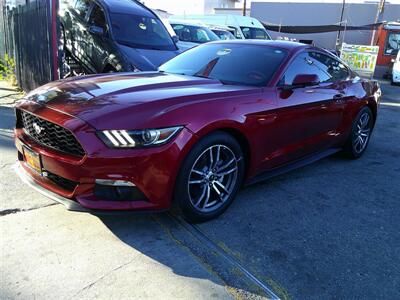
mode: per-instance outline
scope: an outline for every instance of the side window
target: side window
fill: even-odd
[[[323,72],[328,74],[331,78],[326,81],[332,81],[332,82],[340,80],[345,80],[349,75],[349,73],[346,67],[339,61],[327,55],[317,52],[310,52],[309,54],[312,59],[317,67]]]
[[[241,39],[242,38],[239,31],[236,27],[231,26],[227,26],[229,27],[229,31],[238,39]]]
[[[83,18],[85,17],[89,9],[91,2],[91,0],[77,0],[74,7],[78,14]]]
[[[314,70],[314,74],[317,74],[319,78],[321,83],[328,82],[332,81],[332,77],[329,72],[329,66],[328,60],[330,59],[329,57],[318,52],[310,52],[308,53],[309,59],[308,57],[311,66],[312,66]]]
[[[102,9],[99,5],[96,4],[93,9],[90,15],[89,20],[89,24],[92,25],[94,25],[103,28],[104,31],[106,31],[107,27],[105,15]]]
[[[295,77],[300,74],[317,74],[321,82],[325,82],[330,80],[330,76],[326,73],[320,70],[320,69],[310,57],[308,53],[302,53],[298,56],[297,56],[288,68],[283,76],[279,82],[279,86],[288,85],[292,85]]]

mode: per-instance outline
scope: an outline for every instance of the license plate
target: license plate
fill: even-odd
[[[42,169],[41,166],[40,155],[25,146],[23,148],[24,150],[24,154],[25,160],[28,166],[34,170],[39,173],[41,173]]]

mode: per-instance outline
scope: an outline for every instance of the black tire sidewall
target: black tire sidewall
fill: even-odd
[[[186,157],[181,167],[175,184],[174,197],[174,208],[179,211],[188,222],[203,222],[218,216],[224,212],[234,200],[243,180],[245,167],[243,152],[238,142],[230,135],[224,132],[217,131],[204,137],[195,144]],[[198,211],[191,203],[187,189],[188,178],[193,165],[196,160],[204,150],[211,146],[217,144],[225,145],[230,148],[234,153],[237,158],[239,158],[238,163],[238,172],[237,181],[233,190],[230,196],[223,205],[214,211],[206,213]]]

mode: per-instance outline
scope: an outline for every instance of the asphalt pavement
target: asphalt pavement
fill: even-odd
[[[289,299],[400,299],[400,88],[382,82],[383,96],[375,129],[366,154],[360,160],[349,160],[337,154],[308,166],[242,190],[236,200],[224,215],[213,221],[193,226],[168,213],[150,215],[108,216],[99,217],[88,214],[70,212],[22,184],[15,173],[16,155],[10,132],[14,122],[12,107],[0,106],[0,299],[72,299],[76,298],[91,299],[129,298],[176,299],[274,298]]]

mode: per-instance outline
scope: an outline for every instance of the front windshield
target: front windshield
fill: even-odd
[[[113,13],[111,16],[112,32],[115,39],[119,43],[133,47],[146,49],[167,50],[176,50],[176,47],[171,38],[168,32],[163,25],[161,21],[156,18],[142,16],[129,14],[117,13]]]
[[[242,32],[246,40],[247,39],[267,39],[267,40],[271,39],[265,29],[261,28],[247,27],[241,27]]]
[[[276,48],[260,45],[253,45],[226,43],[212,43],[193,48],[181,54],[162,65],[159,69],[162,72],[194,76],[220,80],[223,84],[261,86],[265,86],[270,80],[277,69],[284,60],[287,54],[286,51]]]
[[[218,36],[216,36],[209,28],[193,25],[188,25],[178,24],[172,23],[174,24],[171,24],[180,41],[198,43],[200,44],[208,42],[213,41],[219,40]]]
[[[229,40],[236,39],[234,35],[230,32],[226,30],[214,29],[211,30],[220,38],[218,39],[225,40]]]

